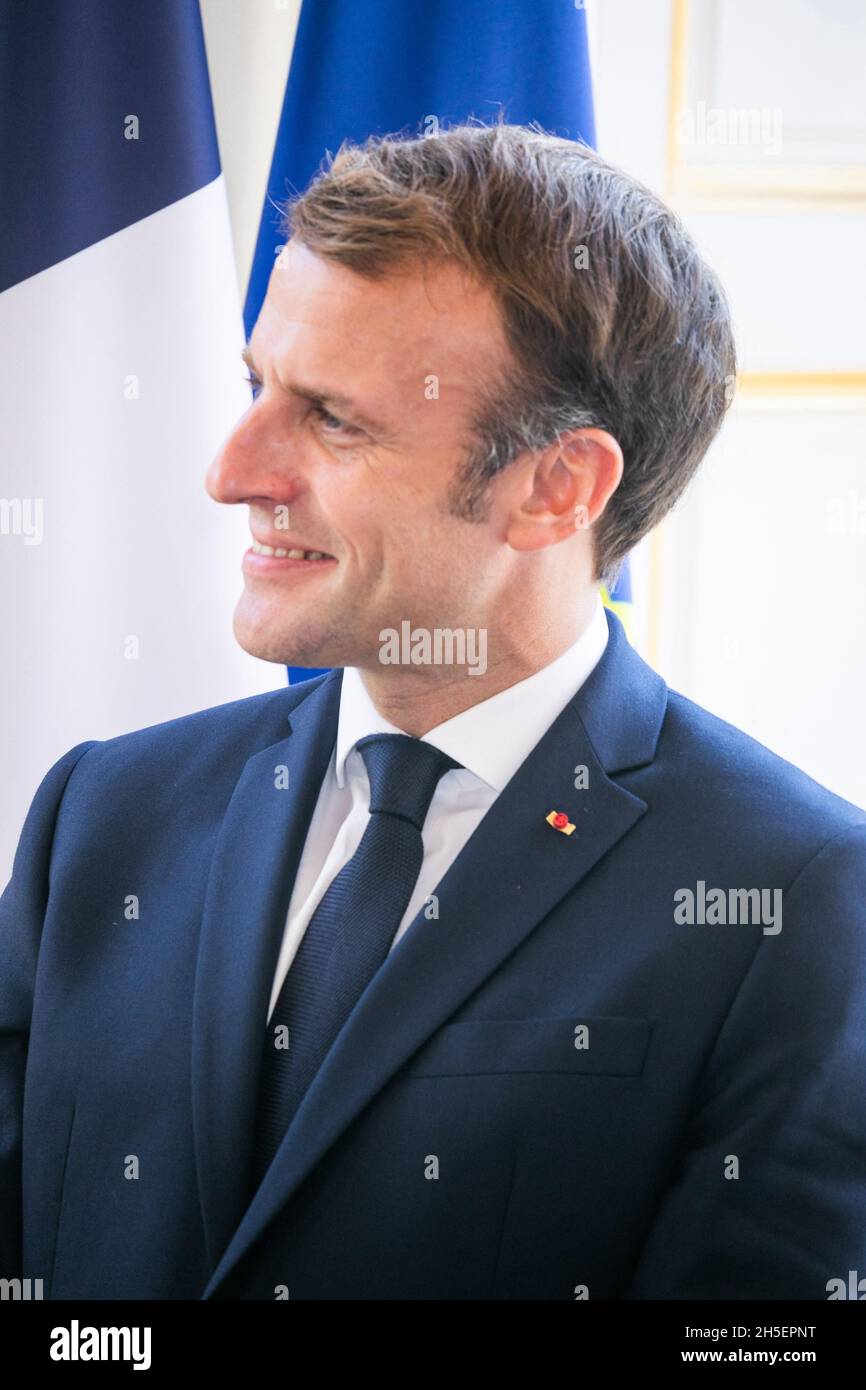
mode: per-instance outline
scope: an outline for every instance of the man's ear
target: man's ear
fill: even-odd
[[[562,435],[554,444],[529,456],[522,474],[522,494],[507,522],[506,538],[515,550],[529,551],[540,549],[565,539],[579,529],[589,529],[602,513],[621,480],[623,469],[622,449],[613,435],[601,429],[585,428]]]

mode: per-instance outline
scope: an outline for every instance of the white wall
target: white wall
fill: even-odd
[[[250,269],[300,9],[300,0],[200,0],[222,163],[228,191],[240,292],[243,302]]]

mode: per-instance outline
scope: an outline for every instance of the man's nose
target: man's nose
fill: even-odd
[[[287,469],[288,460],[293,454],[289,440],[279,438],[273,414],[267,401],[259,400],[250,406],[219,449],[205,476],[205,487],[211,498],[220,503],[235,504],[253,497],[281,496],[293,487],[291,470]]]

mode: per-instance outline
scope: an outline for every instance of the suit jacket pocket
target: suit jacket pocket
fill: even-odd
[[[405,1074],[410,1077],[510,1073],[558,1073],[580,1075],[638,1075],[642,1071],[653,1025],[652,1020],[627,1017],[569,1017],[490,1020],[467,1020],[442,1026],[407,1065]]]

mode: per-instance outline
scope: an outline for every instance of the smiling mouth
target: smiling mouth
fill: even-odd
[[[277,548],[263,544],[253,540],[251,547],[253,553],[267,557],[317,561],[334,559],[334,557],[324,552],[314,550],[310,551],[299,549],[289,549]]]

